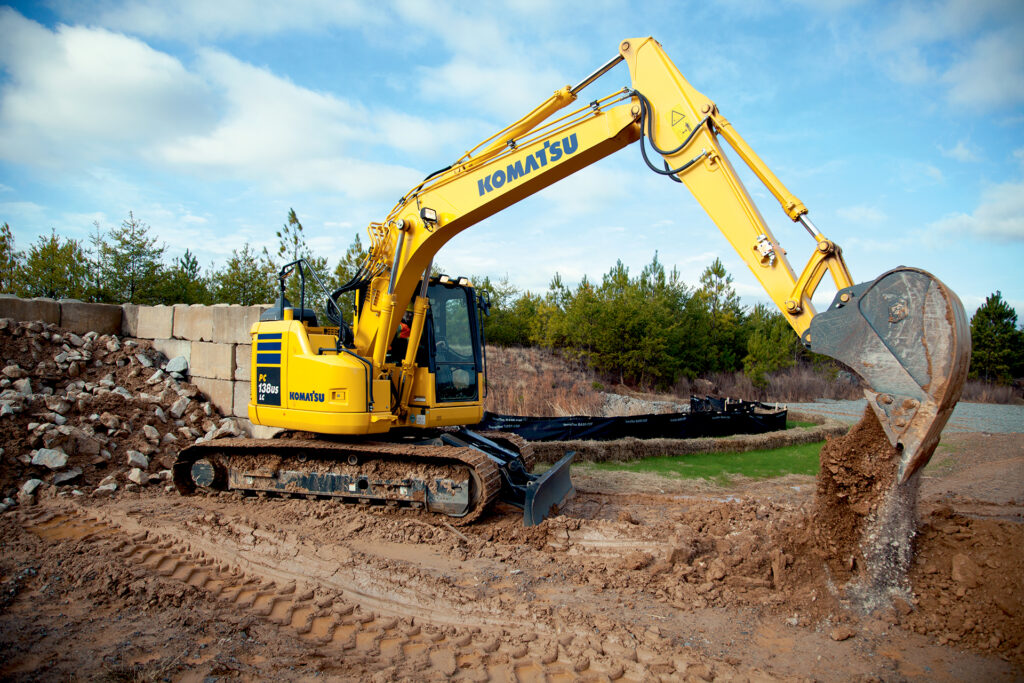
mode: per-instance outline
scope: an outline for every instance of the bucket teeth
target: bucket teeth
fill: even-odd
[[[971,347],[969,325],[960,299],[937,278],[919,269],[901,267],[887,272],[872,282],[859,284],[838,292],[829,309],[814,317],[804,339],[812,351],[836,358],[860,375],[868,386],[865,395],[891,443],[902,450],[899,479],[903,484],[930,460],[941,433],[960,396],[967,373]]]

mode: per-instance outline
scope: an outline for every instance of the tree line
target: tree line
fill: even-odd
[[[596,371],[623,383],[648,387],[671,387],[680,377],[692,378],[717,372],[744,372],[756,386],[766,387],[768,375],[801,362],[836,371],[834,362],[806,351],[780,312],[767,305],[741,306],[732,278],[718,258],[704,270],[696,286],[685,284],[676,268],[666,269],[656,255],[637,275],[619,261],[597,282],[586,277],[574,288],[568,287],[556,273],[546,293],[519,290],[509,279],[470,278],[491,305],[483,326],[489,344],[547,347],[586,360]],[[0,225],[0,291],[27,297],[72,298],[94,302],[150,304],[258,304],[276,301],[280,266],[304,257],[333,290],[350,279],[366,254],[358,234],[331,270],[328,258],[313,253],[305,241],[304,228],[293,209],[277,233],[277,253],[245,243],[219,267],[202,268],[191,251],[167,261],[166,247],[150,234],[150,227],[131,213],[119,226],[104,230],[97,222],[86,243],[52,233],[38,237],[24,252],[16,250],[9,224]],[[1003,383],[1024,375],[1024,330],[1019,326],[1016,312],[996,291],[971,318],[971,377]],[[291,277],[285,294],[298,305],[298,277]],[[323,311],[320,300],[306,305]]]
[[[574,289],[567,288],[557,275],[543,295],[519,291],[506,277],[494,282],[484,277],[479,287],[488,294],[493,305],[485,326],[488,342],[501,345],[533,345],[554,348],[587,360],[595,369],[622,382],[641,386],[668,387],[683,375],[689,379],[717,372],[743,372],[760,388],[767,386],[768,374],[805,362],[832,374],[840,368],[834,360],[807,351],[778,309],[762,304],[744,308],[732,285],[733,280],[718,258],[702,272],[698,286],[687,287],[675,268],[667,271],[656,255],[635,277],[619,260],[597,283],[586,278]],[[1006,384],[1024,376],[1024,328],[1019,324],[1017,314],[998,291],[988,297],[971,318],[972,349],[970,378]]]
[[[26,297],[69,298],[92,302],[154,305],[226,303],[252,305],[276,301],[279,289],[278,273],[281,265],[305,257],[325,280],[327,288],[334,288],[347,281],[357,270],[364,253],[358,234],[332,271],[328,269],[328,259],[312,255],[306,244],[301,223],[292,209],[287,222],[276,232],[278,247],[275,254],[247,243],[234,250],[222,266],[202,268],[196,256],[189,250],[168,261],[166,257],[167,247],[150,234],[151,228],[132,213],[118,226],[105,229],[97,222],[90,237],[84,241],[60,236],[52,228],[49,235],[41,235],[24,251],[17,251],[9,223],[0,224],[0,292]],[[298,278],[291,278],[287,292],[298,304]]]

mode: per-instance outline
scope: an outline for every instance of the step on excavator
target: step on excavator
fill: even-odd
[[[281,269],[281,299],[252,326],[250,421],[288,430],[275,439],[216,439],[184,449],[173,467],[175,485],[184,495],[201,490],[236,490],[251,494],[335,499],[359,504],[419,508],[459,524],[472,522],[499,500],[522,509],[524,525],[537,525],[573,493],[570,453],[542,474],[534,474],[529,444],[512,435],[474,432],[470,427],[482,420],[486,362],[481,317],[487,306],[465,277],[430,276],[435,255],[451,238],[490,216],[636,141],[649,170],[687,187],[757,278],[807,348],[842,361],[864,379],[866,398],[901,456],[898,485],[905,485],[928,461],[965,382],[971,342],[963,308],[957,296],[934,276],[916,268],[898,267],[869,282],[854,284],[839,247],[811,222],[806,206],[787,189],[720,112],[715,103],[692,87],[652,37],[622,40],[617,55],[575,86],[561,88],[527,115],[488,138],[408,191],[381,222],[369,224],[370,248],[354,278],[326,296],[323,325],[306,305],[306,288],[324,285],[301,259]],[[723,140],[769,190],[790,219],[804,226],[814,245],[804,269],[797,275],[729,161]],[[630,86],[572,108],[584,89],[622,61],[628,67]],[[827,310],[816,312],[811,298],[827,273],[838,291]],[[285,278],[296,271],[302,285],[298,308],[284,297]],[[338,300],[352,292],[352,323],[345,321]]]

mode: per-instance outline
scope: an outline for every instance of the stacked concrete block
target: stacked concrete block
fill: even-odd
[[[204,306],[200,305],[148,306],[132,304],[115,305],[86,303],[75,300],[23,299],[9,295],[0,295],[0,316],[26,321],[38,320],[59,325],[80,334],[92,331],[119,334],[125,337],[150,340],[154,348],[170,359],[183,357],[188,361],[190,380],[222,414],[242,418],[257,438],[268,438],[280,430],[251,424],[247,421],[251,387],[251,342],[250,328],[270,305],[246,306],[226,305]]]
[[[59,300],[60,316],[59,326],[79,334],[84,334],[90,331],[94,331],[100,334],[121,334],[123,310],[121,306],[111,304],[89,303],[76,300]]]
[[[247,344],[251,343],[250,329],[252,325],[259,320],[259,315],[267,308],[263,306],[218,306],[211,307],[212,321],[212,340],[218,342],[240,344]]]
[[[228,380],[213,379],[193,376],[191,379],[192,382],[223,415],[232,415],[233,411],[234,389],[232,381]]]
[[[39,321],[60,325],[60,303],[51,299],[38,298],[32,299],[23,299],[10,295],[0,295],[0,318],[9,318],[20,321]]]
[[[135,332],[133,336],[144,339],[168,339],[172,337],[174,313],[175,307],[161,305],[157,306],[138,306],[137,311],[137,318],[135,322]]]
[[[235,346],[231,344],[223,344],[207,342],[193,342],[191,344],[190,369],[190,375],[204,378],[233,381],[235,372]]]
[[[237,381],[233,383],[233,414],[238,417],[248,417],[248,406],[250,401],[251,383],[247,381]]]
[[[201,341],[210,342],[214,341],[213,330],[213,320],[212,307],[200,305],[188,305],[178,304],[173,307],[174,313],[173,332],[166,336],[181,339],[185,339],[195,342]]]
[[[153,348],[159,351],[169,360],[179,357],[184,357],[187,362],[191,365],[191,358],[192,342],[187,340],[171,339],[154,339],[152,342]]]
[[[126,303],[121,305],[122,313],[122,322],[119,334],[125,337],[133,338],[137,337],[139,309],[142,307],[135,304]]]
[[[188,362],[190,379],[215,407],[224,414],[247,419],[250,388],[251,327],[270,305],[247,306],[227,305],[204,306],[200,305],[147,306],[126,304],[119,308],[121,315],[118,329],[122,335],[152,340],[153,347],[170,359],[183,356]],[[254,433],[260,430],[260,426],[253,426]]]
[[[237,381],[243,381],[248,382],[251,378],[251,362],[252,344],[239,344],[235,346],[235,366],[234,379]]]

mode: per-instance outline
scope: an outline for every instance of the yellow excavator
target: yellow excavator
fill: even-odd
[[[577,85],[561,88],[529,114],[487,139],[407,192],[381,223],[371,223],[368,256],[352,280],[327,296],[324,326],[306,305],[306,285],[320,281],[301,259],[281,270],[281,298],[252,328],[250,419],[254,424],[285,428],[285,438],[214,440],[184,449],[173,468],[176,487],[185,494],[201,489],[334,499],[358,503],[421,508],[464,524],[475,520],[497,499],[524,509],[524,525],[538,524],[573,492],[569,471],[571,453],[541,475],[531,473],[529,446],[514,436],[477,433],[467,428],[482,420],[486,368],[481,316],[486,305],[464,277],[430,276],[436,253],[459,232],[636,141],[649,169],[687,187],[749,267],[808,348],[844,362],[864,379],[866,397],[894,446],[903,451],[898,482],[904,486],[930,458],[965,381],[971,342],[962,304],[952,291],[925,271],[900,266],[867,283],[854,284],[839,247],[814,226],[803,203],[791,194],[707,97],[692,87],[652,37],[622,40],[617,55]],[[788,217],[808,231],[814,247],[803,270],[797,275],[726,156],[723,140],[770,190]],[[627,64],[632,86],[572,109],[581,91],[620,62]],[[839,290],[827,310],[816,312],[810,300],[827,272]],[[296,269],[303,285],[298,308],[284,297],[284,280]],[[348,291],[354,293],[353,323],[345,322],[337,300]]]

